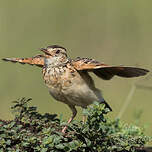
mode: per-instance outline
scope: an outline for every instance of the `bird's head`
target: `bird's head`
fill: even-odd
[[[65,48],[61,46],[57,45],[53,45],[49,46],[45,48],[41,48],[40,50],[45,53],[44,58],[45,56],[45,64],[48,65],[48,64],[53,65],[57,65],[65,62],[66,60],[67,62],[67,53]]]
[[[43,48],[39,49],[47,55],[51,57],[55,57],[62,56],[62,55],[67,56],[67,53],[65,48],[61,46],[57,45],[53,45],[49,46],[45,48]]]

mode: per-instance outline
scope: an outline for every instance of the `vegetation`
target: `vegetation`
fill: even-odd
[[[87,119],[84,124],[80,121],[73,121],[68,127],[66,134],[61,133],[62,127],[67,125],[63,119],[58,119],[56,114],[49,114],[47,113],[43,115],[37,112],[37,107],[31,107],[27,104],[31,99],[22,98],[14,102],[16,104],[11,107],[13,112],[15,116],[14,120],[7,121],[3,120],[0,121],[0,151],[21,152],[19,151],[36,152],[62,152],[66,151],[79,152],[98,152],[127,151],[136,151],[136,147],[143,147],[150,139],[150,137],[145,136],[142,129],[136,126],[132,125],[128,125],[121,122],[117,119],[115,120],[111,120],[106,117],[108,110],[102,105],[95,102],[95,103],[88,108],[89,109],[84,110],[84,114],[87,115]]]

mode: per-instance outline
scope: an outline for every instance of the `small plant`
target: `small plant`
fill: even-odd
[[[121,123],[119,119],[113,120],[108,119],[105,115],[108,113],[108,109],[104,108],[103,105],[96,102],[91,106],[88,109],[84,110],[84,114],[87,115],[87,119],[84,124],[80,121],[73,121],[68,127],[66,134],[61,133],[62,127],[66,124],[64,120],[58,119],[56,114],[49,114],[47,113],[43,115],[37,112],[37,107],[29,107],[28,103],[31,99],[22,98],[15,102],[15,105],[11,107],[15,116],[14,120],[8,121],[0,120],[0,151],[21,152],[21,151],[34,152],[89,152],[103,152],[132,151],[136,151],[136,147],[143,147],[150,139],[150,137],[145,136],[142,129],[136,126],[128,125]]]

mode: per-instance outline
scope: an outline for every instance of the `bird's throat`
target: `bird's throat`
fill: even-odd
[[[67,58],[63,57],[53,57],[49,58],[45,58],[44,63],[45,61],[45,66],[48,67],[57,67],[65,64],[70,60],[66,57]]]

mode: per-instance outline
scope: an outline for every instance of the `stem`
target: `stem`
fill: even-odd
[[[119,113],[117,117],[118,118],[120,119],[126,110],[132,98],[136,88],[137,87],[133,84],[127,97]]]

